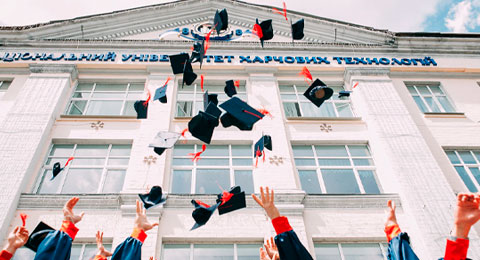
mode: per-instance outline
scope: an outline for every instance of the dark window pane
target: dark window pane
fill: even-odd
[[[235,170],[235,185],[237,186],[241,186],[242,188],[246,193],[246,194],[250,194],[254,193],[254,189],[252,171],[250,170]]]
[[[295,157],[312,157],[314,156],[312,148],[312,146],[293,146],[292,149],[293,149],[293,153]]]
[[[163,249],[162,258],[164,260],[190,260],[190,245],[186,244],[174,245],[165,244]]]
[[[335,145],[337,146],[331,145],[333,146],[315,146],[316,152],[318,157],[348,157],[348,154],[346,150],[345,146],[341,145]]]
[[[337,244],[316,244],[315,246],[315,250],[316,258],[320,260],[341,260],[341,258],[339,248]]]
[[[378,187],[377,183],[375,179],[374,172],[369,170],[359,170],[358,172],[363,186],[366,194],[380,194],[380,191]]]
[[[477,183],[478,184],[480,185],[480,172],[479,168],[475,167],[470,167],[472,168],[469,168]]]
[[[327,193],[334,194],[359,194],[360,192],[352,169],[321,169],[322,175],[326,187]]]
[[[259,244],[253,245],[242,244],[238,244],[237,247],[238,260],[258,260],[260,257],[259,252],[259,248],[263,245]]]
[[[175,194],[187,194],[191,193],[191,184],[192,172],[189,170],[174,170],[172,176],[172,185],[171,192]]]
[[[476,162],[471,152],[469,151],[458,151],[458,153],[465,164],[476,164]]]
[[[105,193],[119,193],[122,189],[124,182],[125,174],[125,170],[108,170],[105,180],[103,191]]]
[[[54,180],[50,180],[52,177],[52,170],[45,170],[44,173],[44,178],[40,187],[39,192],[39,193],[44,194],[48,194],[57,193],[58,191],[63,178],[61,177],[64,177],[59,175],[64,174],[65,174],[65,171],[62,171]]]
[[[384,260],[384,258],[380,247],[378,244],[356,243],[354,244],[342,244],[342,250],[344,254],[345,260],[366,260],[364,259],[373,260]]]
[[[478,191],[471,179],[468,175],[464,167],[460,166],[455,167],[456,170],[459,175],[471,193],[472,192],[476,192]]]
[[[98,189],[102,173],[102,169],[69,169],[66,180],[61,193],[67,194],[74,193],[72,194],[83,193],[96,193]]]
[[[217,194],[221,192],[219,185],[224,189],[228,189],[230,186],[230,178],[229,174],[230,174],[228,169],[197,169],[196,178],[196,187],[195,194]]]
[[[194,245],[194,260],[233,260],[234,258],[234,250],[233,245],[216,245],[201,244],[197,245]]]
[[[299,176],[301,183],[302,188],[306,193],[313,194],[320,194],[322,193],[319,182],[318,177],[318,175],[316,171],[311,171],[299,170]]]
[[[460,160],[454,151],[447,151],[446,153],[448,157],[452,164],[460,164],[461,162]]]

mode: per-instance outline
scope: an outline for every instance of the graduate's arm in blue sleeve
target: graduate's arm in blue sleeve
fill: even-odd
[[[129,237],[116,248],[111,259],[114,260],[118,260],[127,259],[132,260],[141,259],[141,248],[145,239],[146,239],[147,235],[143,229],[135,228],[134,229],[131,236]],[[102,258],[105,259],[107,258]]]
[[[70,258],[71,248],[72,244],[79,229],[75,225],[75,224],[69,221],[64,221],[60,230],[50,232],[47,236],[42,242],[39,246],[36,254],[34,259],[37,260],[69,260]]]
[[[275,238],[275,243],[277,246],[280,258],[281,259],[292,259],[313,260],[312,256],[310,255],[308,251],[303,245],[300,241],[290,225],[287,218],[283,216],[275,218],[271,221],[276,231],[277,235]]]

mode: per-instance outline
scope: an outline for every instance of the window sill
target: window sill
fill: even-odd
[[[356,121],[354,122],[362,121],[362,118],[360,117],[287,117],[287,120],[290,121]]]
[[[176,117],[178,116],[174,117],[174,120],[179,121],[185,121],[190,120],[194,117]]]
[[[137,117],[135,116],[128,116],[104,115],[60,115],[60,118],[63,119],[85,119],[89,120],[96,119],[100,120],[107,119],[127,119],[131,120],[133,119],[137,120]]]
[[[466,118],[465,113],[459,112],[440,113],[430,112],[425,112],[424,115],[425,118]]]

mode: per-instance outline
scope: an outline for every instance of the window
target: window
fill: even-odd
[[[454,150],[450,150],[445,152],[459,175],[471,193],[472,192],[476,192],[480,190],[480,150],[473,151],[463,150],[456,151]]]
[[[371,154],[367,145],[313,145],[303,146],[297,145],[292,147],[296,166],[303,190],[311,194],[319,194],[323,193],[334,194],[379,194],[380,190],[376,180],[374,163]]]
[[[129,161],[131,145],[98,145],[76,144],[54,144],[51,149],[43,168],[43,179],[37,191],[38,193],[47,194],[57,193],[66,194],[91,193],[116,193],[120,192],[123,186],[126,171]],[[55,180],[50,180],[52,176],[52,169],[55,162],[60,162],[62,168],[70,156],[75,157],[66,168],[56,176]]]
[[[425,113],[426,112],[443,113],[455,112],[455,110],[448,99],[446,95],[442,90],[439,83],[433,84],[407,84],[407,87],[414,100],[421,111]]]
[[[294,85],[280,85],[280,91],[286,117],[354,117],[351,106],[350,97],[345,97],[339,98],[338,93],[342,90],[344,90],[343,86],[328,86],[334,90],[334,93],[331,98],[323,103],[320,108],[317,107],[308,100],[303,94],[306,91],[307,87]]]
[[[220,187],[226,190],[233,186],[239,185],[247,193],[254,193],[254,188],[252,172],[253,162],[253,154],[251,145],[209,145],[206,150],[201,156],[201,159],[196,162],[192,162],[191,157],[187,154],[201,151],[201,145],[175,145],[173,152],[173,166],[171,185],[171,192],[177,194],[217,194],[221,193]]]
[[[11,83],[11,81],[0,81],[0,98],[5,94],[9,87]]]
[[[162,260],[220,260],[218,259],[227,260],[259,260],[259,249],[263,244],[164,244],[162,252]]]
[[[204,111],[203,110],[203,93],[199,84],[193,84],[190,86],[185,86],[182,90],[181,85],[181,81],[178,88],[176,111],[175,117],[191,117],[197,115],[200,110]],[[224,92],[225,84],[221,85],[207,85],[205,81],[204,91],[208,90],[209,94],[218,94],[218,100],[220,104],[228,100],[229,98]],[[246,92],[245,85],[241,83],[239,88],[237,88],[237,94],[235,96],[247,102],[247,97]]]
[[[366,260],[364,259],[373,260],[386,260],[387,258],[388,245],[385,243],[324,243],[320,244],[315,244],[315,253],[317,259],[336,260]]]
[[[70,260],[88,260],[93,259],[96,254],[98,250],[96,244],[80,244],[74,243],[72,246]],[[36,253],[27,248],[23,247],[17,250],[12,260],[17,260],[34,259]],[[104,246],[109,252],[113,246],[110,244],[104,244]]]
[[[79,83],[72,97],[67,110],[67,115],[113,115],[136,116],[136,114],[133,105],[136,101],[142,99],[144,90],[144,83],[120,83],[116,84],[110,83]]]

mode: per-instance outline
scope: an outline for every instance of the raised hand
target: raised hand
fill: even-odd
[[[467,239],[470,229],[474,224],[480,220],[480,193],[475,194],[473,193],[460,193],[457,197],[457,206],[455,211],[454,220],[454,235],[458,238]]]
[[[272,260],[272,258],[270,258],[263,248],[264,247],[260,247],[260,260]]]
[[[77,197],[73,197],[66,203],[63,209],[64,219],[65,221],[69,221],[75,224],[82,220],[83,216],[84,216],[84,212],[80,212],[82,213],[80,215],[76,215],[73,213],[73,209],[76,204],[79,200],[79,198]]]
[[[8,244],[7,245],[5,249],[6,250],[12,254],[14,254],[16,250],[26,244],[28,240],[29,234],[28,230],[25,227],[21,226],[16,226],[12,233],[10,233],[7,239]]]
[[[146,209],[143,208],[143,203],[139,202],[139,200],[136,200],[136,217],[134,225],[135,228],[141,229],[146,232],[147,231],[158,225],[158,223],[155,223],[151,224],[148,220],[146,214]]]
[[[395,212],[396,208],[395,202],[389,199],[387,203],[388,209],[386,212],[387,216],[386,215],[385,227],[393,225],[398,225]]]
[[[103,232],[97,231],[96,238],[96,240],[98,251],[97,255],[100,255],[104,257],[108,257],[112,256],[112,253],[106,250],[104,246],[103,245]]]
[[[260,199],[254,194],[252,194],[253,199],[263,208],[270,219],[274,219],[281,216],[278,210],[274,204],[274,192],[275,191],[271,190],[271,194],[268,187],[266,187],[266,193],[264,193],[263,187],[260,187],[261,195],[261,199]]]
[[[271,238],[266,240],[266,243],[264,243],[264,247],[265,247],[267,253],[271,260],[277,260],[281,259],[279,257],[278,249],[274,241],[274,239],[272,236]]]

